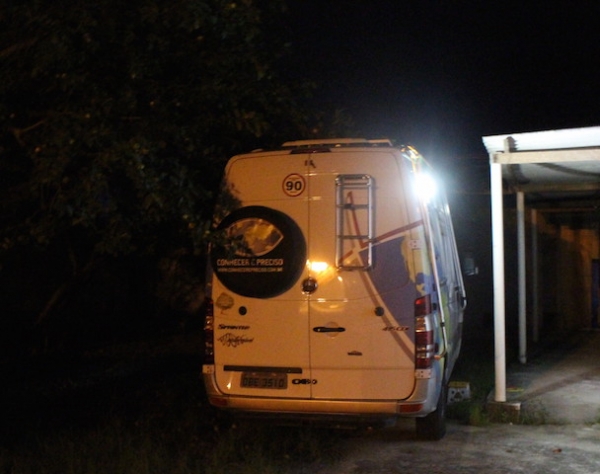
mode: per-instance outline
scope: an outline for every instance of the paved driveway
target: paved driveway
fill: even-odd
[[[520,402],[523,419],[545,423],[564,424],[591,424],[600,422],[600,331],[582,331],[546,350],[523,365],[516,363],[509,366],[507,376],[509,389],[507,394],[509,401]]]
[[[494,424],[484,427],[467,426],[450,423],[446,437],[438,442],[417,441],[414,434],[414,425],[409,421],[402,421],[396,429],[377,431],[348,439],[341,445],[338,462],[312,470],[312,474],[434,474],[438,473],[485,474],[510,473],[545,474],[596,474],[600,472],[600,425],[553,425],[531,426],[503,424]]]
[[[481,427],[460,425],[450,420],[446,437],[438,442],[424,442],[416,440],[413,420],[400,420],[396,428],[378,431],[345,440],[339,450],[339,460],[334,464],[303,472],[314,474],[411,474],[462,473],[493,474],[497,473],[558,474],[600,474],[600,331],[583,331],[539,353],[524,365],[514,363],[508,369],[509,402],[520,404],[521,420],[537,425],[495,424]]]

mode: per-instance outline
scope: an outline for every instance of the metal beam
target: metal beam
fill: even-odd
[[[545,184],[533,182],[530,184],[520,184],[514,187],[526,193],[567,193],[580,195],[586,193],[594,193],[600,190],[600,183],[575,183],[577,182],[569,183],[559,183]]]
[[[600,161],[600,148],[587,148],[585,149],[546,150],[535,151],[501,152],[492,154],[492,162],[505,165],[524,164],[549,163],[564,163],[575,162]]]

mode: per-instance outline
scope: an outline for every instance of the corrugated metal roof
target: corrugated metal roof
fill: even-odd
[[[526,151],[551,150],[583,148],[600,146],[600,126],[591,127],[520,133],[513,133],[483,137],[483,142],[489,154],[496,153],[505,151],[505,142],[508,137],[512,142],[511,147],[512,151]]]
[[[507,134],[483,137],[483,142],[490,155],[490,162],[503,164],[502,173],[504,179],[516,189],[528,193],[543,193],[547,198],[549,193],[561,193],[557,197],[575,196],[581,193],[594,196],[600,191],[600,127],[581,128]]]

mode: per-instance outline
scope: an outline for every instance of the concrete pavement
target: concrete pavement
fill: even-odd
[[[507,368],[507,402],[520,408],[520,421],[524,423],[573,424],[591,424],[600,422],[600,331],[580,331],[568,340],[545,349],[525,364],[514,363]]]

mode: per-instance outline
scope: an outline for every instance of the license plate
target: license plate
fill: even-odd
[[[283,373],[251,373],[243,372],[241,378],[241,387],[245,388],[268,389],[287,389],[287,374]]]

